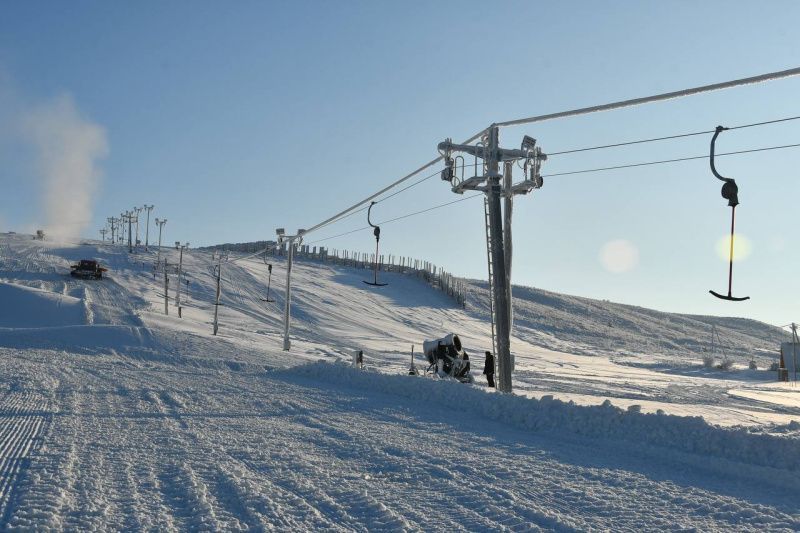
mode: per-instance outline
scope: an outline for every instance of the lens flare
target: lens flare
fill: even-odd
[[[733,244],[734,246],[734,254],[733,256],[734,262],[742,261],[748,258],[752,252],[752,245],[750,240],[746,237],[737,233],[734,238]],[[730,235],[726,235],[717,241],[715,248],[718,255],[724,261],[729,261],[730,247]]]
[[[605,243],[600,250],[599,258],[605,269],[613,273],[624,273],[632,270],[638,265],[639,259],[639,252],[636,246],[629,241],[622,239],[618,239]]]

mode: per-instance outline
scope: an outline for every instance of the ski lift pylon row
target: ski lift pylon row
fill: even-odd
[[[711,141],[710,150],[710,165],[713,175],[720,180],[724,182],[722,187],[721,194],[724,199],[728,200],[728,206],[731,207],[731,223],[730,236],[729,259],[728,286],[728,291],[727,295],[722,295],[712,290],[708,291],[714,296],[721,299],[731,301],[741,301],[748,300],[750,296],[742,297],[734,297],[732,294],[732,280],[734,249],[735,225],[735,208],[739,204],[738,193],[738,188],[734,179],[725,177],[719,174],[715,166],[715,143],[720,133],[728,129],[722,126],[717,126]]]

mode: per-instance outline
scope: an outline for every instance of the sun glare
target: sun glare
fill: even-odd
[[[637,247],[629,241],[623,239],[619,239],[605,243],[601,249],[599,256],[600,261],[606,270],[613,273],[624,273],[632,270],[638,265],[639,259],[639,252]]]
[[[752,251],[752,245],[750,240],[746,237],[737,233],[734,238],[734,261],[736,262],[744,260],[748,258]],[[727,261],[729,260],[730,248],[730,235],[726,235],[718,240],[715,247],[717,254],[722,260]]]

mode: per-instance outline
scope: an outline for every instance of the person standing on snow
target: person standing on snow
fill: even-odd
[[[489,351],[485,351],[485,363],[483,373],[487,378],[488,385],[491,389],[495,387],[494,376],[495,369],[494,364],[494,359],[493,354]]]

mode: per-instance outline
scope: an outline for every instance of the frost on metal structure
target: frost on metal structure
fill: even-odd
[[[143,208],[147,213],[146,234],[145,247],[145,251],[149,251],[149,225],[150,213],[154,207],[154,205],[148,205],[144,203]]]
[[[513,389],[512,381],[513,361],[510,348],[511,318],[511,283],[510,277],[512,257],[511,242],[511,231],[512,197],[517,194],[527,194],[543,185],[539,170],[546,157],[533,138],[525,136],[519,149],[504,149],[499,146],[499,127],[491,126],[478,145],[455,144],[449,138],[437,146],[445,162],[445,167],[441,174],[442,180],[450,182],[453,193],[462,194],[467,190],[483,191],[486,196],[487,249],[493,341],[497,357],[498,391],[510,393]],[[461,176],[457,177],[456,159],[452,155],[457,152],[474,157],[475,176],[464,179],[462,163]],[[524,179],[514,185],[511,173],[514,162],[523,162]],[[503,163],[503,175],[499,170],[499,163]],[[482,172],[479,168],[478,159],[482,160]],[[501,204],[501,198],[505,199],[505,210]]]
[[[159,228],[159,233],[158,248],[156,265],[160,265],[161,251],[162,233],[163,227],[166,223],[168,219],[162,219],[156,218],[155,221]]]
[[[279,228],[275,230],[278,238],[278,245],[282,245],[285,241],[288,245],[287,267],[286,276],[286,286],[284,312],[284,330],[283,351],[289,351],[291,347],[291,343],[289,335],[290,325],[291,286],[291,272],[293,264],[294,249],[296,245],[301,245],[303,236],[307,231],[304,229],[299,229],[296,235],[286,235],[284,228]]]
[[[800,67],[763,74],[756,76],[689,88],[671,92],[569,110],[495,123],[468,138],[463,144],[454,146],[466,146],[483,137],[493,137],[497,140],[497,127],[503,127],[534,123],[618,109],[684,97],[741,86],[776,80],[800,75]],[[304,233],[307,235],[317,230],[342,219],[357,209],[393,188],[403,183],[443,160],[441,155],[336,214],[308,228]],[[535,176],[535,180],[528,180],[526,167],[526,180],[516,186],[512,186],[512,194],[523,194],[542,186],[542,180],[537,169],[545,157],[532,160],[531,175]],[[445,161],[446,166],[441,177],[450,181],[455,179],[454,161]],[[481,184],[469,179],[460,184],[461,191],[453,190],[458,193]],[[289,324],[286,312],[284,345],[287,350]],[[490,186],[485,189],[487,204],[496,205],[488,200],[493,194]],[[287,271],[287,301],[290,297],[288,290],[291,284],[290,271]],[[488,169],[487,160],[473,151],[475,157],[484,159],[484,170]],[[498,198],[496,206],[492,208],[492,212],[500,210]],[[526,136],[525,140],[536,141]],[[490,235],[489,242],[494,239]],[[503,293],[509,293],[504,288]],[[497,166],[498,160],[493,165]]]

